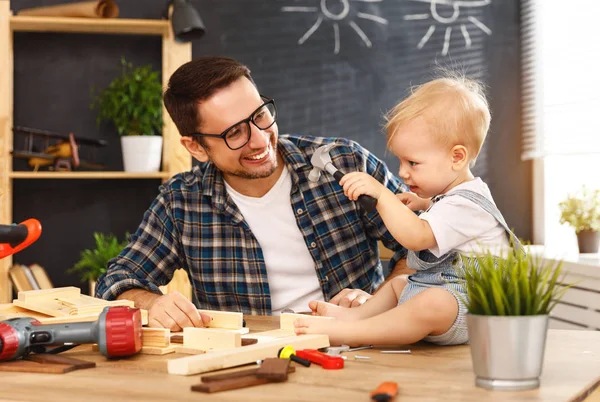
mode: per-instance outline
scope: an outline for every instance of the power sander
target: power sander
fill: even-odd
[[[13,318],[0,322],[0,361],[6,361],[20,358],[34,351],[43,349],[47,346],[59,346],[67,344],[84,344],[97,343],[100,351],[103,355],[110,358],[130,356],[140,351],[142,344],[142,330],[141,313],[139,309],[125,306],[108,306],[101,312],[97,321],[59,324],[43,324],[32,318]]]

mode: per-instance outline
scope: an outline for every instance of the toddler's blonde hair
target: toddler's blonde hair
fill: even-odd
[[[480,151],[488,131],[491,118],[488,104],[481,84],[456,73],[444,73],[445,77],[433,80],[412,89],[410,95],[394,107],[386,116],[387,143],[389,147],[391,141],[400,127],[418,118],[423,118],[430,127],[432,132],[441,145],[451,148],[456,145],[462,145],[466,147],[469,153],[469,159],[473,164]]]

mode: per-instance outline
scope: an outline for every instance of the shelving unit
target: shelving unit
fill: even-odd
[[[163,133],[162,172],[143,174],[116,172],[12,172],[13,122],[13,69],[14,65],[13,50],[13,32],[45,32],[86,33],[128,35],[150,35],[162,37],[162,82],[165,89],[171,74],[181,65],[192,59],[191,43],[176,43],[169,20],[115,19],[102,19],[13,16],[10,10],[10,1],[0,2],[0,223],[7,224],[12,223],[13,179],[167,179],[173,175],[191,168],[191,157],[179,142],[179,133],[163,107],[164,128]],[[8,271],[12,264],[12,258],[8,257],[0,260],[0,303],[11,302],[12,292]]]

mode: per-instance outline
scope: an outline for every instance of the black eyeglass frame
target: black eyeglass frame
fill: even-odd
[[[232,148],[226,140],[226,136],[230,130],[242,123],[245,123],[249,126],[252,122],[259,130],[266,130],[273,126],[277,119],[277,110],[274,98],[270,98],[260,95],[264,102],[263,104],[258,107],[251,113],[249,117],[238,122],[232,125],[225,130],[220,134],[206,134],[198,132],[186,134],[183,136],[200,137],[204,137],[221,138],[225,143],[231,150],[235,150],[239,149],[243,147],[249,142],[251,135],[250,129],[246,142],[242,145],[236,148]],[[274,118],[272,123],[268,127],[262,128],[255,123],[253,119],[254,115],[262,108],[272,103],[274,110]]]

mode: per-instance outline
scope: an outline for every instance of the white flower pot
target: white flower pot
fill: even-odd
[[[121,140],[124,169],[125,172],[135,173],[146,172],[156,172],[160,171],[163,136],[122,136]]]

